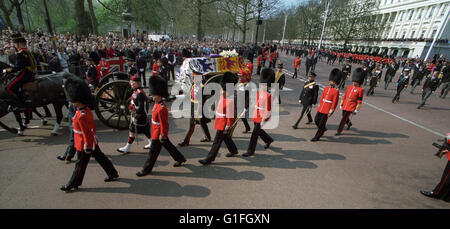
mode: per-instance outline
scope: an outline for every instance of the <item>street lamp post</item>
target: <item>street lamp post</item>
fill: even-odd
[[[286,13],[285,18],[284,26],[282,39],[281,42],[282,43],[284,44],[285,33],[288,16],[288,13]]]
[[[263,24],[262,23],[261,18],[262,4],[262,0],[259,0],[258,11],[258,18],[256,24],[257,24],[256,31],[255,46],[256,46],[258,41],[259,25]]]
[[[321,35],[319,44],[318,49],[320,50],[322,43],[323,36],[326,24],[329,8],[330,2],[332,0],[327,0],[327,4],[325,12],[325,16],[323,26]]]

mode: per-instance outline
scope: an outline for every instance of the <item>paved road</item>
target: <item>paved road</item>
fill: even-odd
[[[67,194],[59,190],[60,186],[67,183],[75,164],[66,165],[55,158],[65,150],[68,137],[67,123],[64,123],[59,136],[50,138],[51,125],[27,130],[25,137],[16,137],[0,130],[0,208],[200,208],[417,208],[450,208],[448,203],[424,197],[418,191],[422,189],[432,189],[438,182],[447,161],[433,156],[435,150],[430,144],[450,130],[450,103],[450,99],[441,99],[434,94],[423,109],[416,110],[421,98],[418,93],[412,95],[404,91],[399,103],[391,104],[395,91],[393,85],[387,90],[376,88],[374,96],[366,97],[360,113],[352,118],[354,126],[339,137],[333,136],[342,115],[338,111],[328,120],[328,130],[320,142],[314,143],[309,141],[316,131],[315,125],[301,124],[300,129],[294,131],[291,127],[298,117],[300,110],[298,103],[299,90],[303,85],[302,81],[288,77],[286,87],[293,90],[283,91],[279,128],[267,131],[275,140],[270,149],[264,150],[262,141],[258,143],[256,156],[249,158],[242,157],[226,158],[226,147],[222,148],[214,164],[210,166],[201,166],[197,160],[204,158],[212,143],[200,143],[202,133],[198,128],[192,137],[191,146],[179,149],[189,159],[185,167],[172,168],[174,162],[164,149],[152,175],[141,178],[136,177],[135,173],[140,170],[148,154],[142,148],[145,140],[141,137],[139,145],[133,145],[131,154],[121,155],[114,150],[122,146],[127,138],[127,131],[117,131],[109,129],[97,121],[98,134],[101,148],[112,161],[120,173],[120,182],[104,183],[103,179],[106,175],[94,160],[89,164],[81,191]],[[170,119],[170,138],[174,144],[181,141],[188,126],[186,119]],[[242,134],[244,127],[239,123],[234,139],[240,153],[244,153],[248,145],[250,134]],[[332,67],[319,61],[316,69],[318,83],[325,85]],[[281,58],[288,74],[292,71],[293,57],[282,54]],[[1,120],[14,126],[12,115],[7,115]],[[34,120],[30,126],[40,126],[40,121]],[[210,130],[214,135],[213,124],[209,123]],[[304,77],[304,65],[299,73]]]

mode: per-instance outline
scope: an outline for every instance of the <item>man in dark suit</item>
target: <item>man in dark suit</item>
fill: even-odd
[[[144,52],[140,52],[136,62],[137,69],[137,73],[138,77],[142,80],[140,81],[143,82],[143,86],[146,87],[146,82],[147,82],[145,78],[146,69],[147,65],[147,59]]]
[[[440,71],[436,69],[433,73],[432,76],[427,78],[424,84],[422,91],[422,100],[421,104],[416,108],[418,109],[422,108],[425,105],[426,101],[431,95],[438,87],[440,83],[440,79],[438,77]]]
[[[313,64],[313,60],[310,53],[309,55],[308,53],[308,55],[305,62],[306,75],[309,75],[309,72]]]
[[[413,73],[411,85],[412,85],[411,92],[410,92],[412,95],[417,85],[419,85],[426,73],[426,69],[424,67],[422,63],[419,66],[419,68],[415,67],[414,66],[414,71]]]
[[[308,77],[309,81],[305,82],[304,86],[300,94],[299,101],[300,104],[302,104],[303,108],[300,116],[296,123],[292,126],[294,130],[298,128],[297,127],[303,117],[304,114],[307,113],[308,120],[307,124],[311,124],[313,120],[311,114],[311,109],[313,104],[314,106],[317,102],[319,87],[316,83],[315,80],[316,74],[312,71]]]

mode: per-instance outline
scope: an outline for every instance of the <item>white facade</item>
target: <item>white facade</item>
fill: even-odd
[[[436,33],[438,32],[441,25],[446,25],[438,35],[437,39],[450,40],[450,28],[449,17],[445,18],[446,12],[450,10],[450,0],[377,0],[378,8],[374,13],[377,22],[385,22],[387,26],[385,30],[382,34],[382,39],[378,42],[360,42],[351,44],[353,51],[371,52],[376,51],[380,54],[413,57],[419,57],[424,58]],[[450,58],[450,43],[436,42],[430,56],[439,53],[444,54],[445,58]]]

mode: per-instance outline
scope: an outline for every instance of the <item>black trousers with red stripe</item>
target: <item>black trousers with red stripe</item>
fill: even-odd
[[[352,111],[345,111],[344,109],[343,114],[343,115],[337,132],[340,133],[342,132],[345,125],[350,125],[351,121],[350,123],[350,116],[352,113]]]
[[[440,183],[437,185],[433,191],[433,192],[436,196],[439,199],[447,201],[450,201],[450,161],[448,161],[448,162],[445,169],[444,170]]]
[[[318,140],[319,140],[322,135],[323,137],[324,132],[328,129],[326,129],[326,125],[328,118],[328,114],[324,114],[319,112],[318,111],[315,117],[315,123],[318,128],[318,129],[314,138]]]
[[[95,159],[102,167],[109,177],[114,177],[118,175],[117,171],[114,167],[112,163],[104,154],[96,144],[95,149],[92,153],[88,154],[83,151],[77,151],[77,155],[78,159],[77,159],[73,173],[67,185],[69,186],[76,187],[81,186],[85,173],[88,164],[92,155]]]
[[[194,118],[191,118],[190,120],[190,124],[189,129],[184,139],[184,143],[189,144],[191,138],[193,134],[195,129],[196,123]],[[199,123],[202,129],[204,134],[207,139],[211,139],[211,136],[207,125],[207,121],[205,119],[201,118],[199,121]]]
[[[152,170],[161,151],[162,147],[164,147],[168,152],[173,159],[178,162],[185,162],[186,160],[185,158],[177,148],[172,144],[168,138],[163,141],[157,140],[152,140],[152,145],[149,154],[149,156],[145,163],[142,171],[146,173],[150,173]]]
[[[11,95],[16,94],[16,96],[18,91],[25,83],[29,82],[31,82],[34,80],[33,73],[26,71],[28,70],[23,70],[13,79],[6,85],[7,92],[11,94]]]
[[[216,157],[223,141],[226,145],[229,152],[233,154],[237,154],[238,153],[237,148],[231,137],[229,133],[224,133],[224,131],[222,130],[217,130],[214,140],[213,144],[206,158],[206,160],[210,161],[214,161]]]
[[[251,136],[249,145],[247,151],[247,153],[252,154],[254,154],[256,148],[258,137],[262,137],[260,138],[267,144],[271,143],[274,141],[272,137],[271,137],[261,128],[261,124],[259,123],[254,122],[254,128]]]

